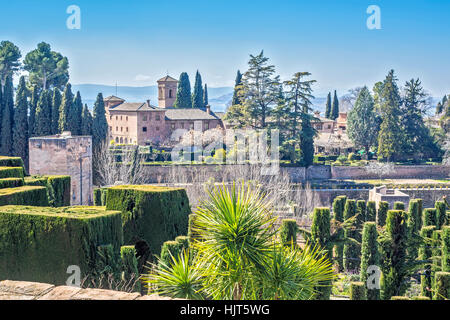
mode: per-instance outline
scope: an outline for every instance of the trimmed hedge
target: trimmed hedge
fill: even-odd
[[[398,201],[394,203],[393,210],[400,210],[404,211],[405,209],[405,204],[402,202]]]
[[[138,262],[136,256],[136,250],[134,246],[122,246],[120,249],[121,265],[121,269],[122,273],[121,276],[122,280],[128,281],[133,280],[133,281],[139,279]],[[140,281],[136,281],[136,284],[133,291],[140,292],[141,290],[141,286]]]
[[[446,211],[446,205],[444,201],[436,201],[435,204],[436,213],[436,217],[437,229],[441,229],[447,222]]]
[[[374,201],[368,201],[367,203],[366,220],[364,221],[370,222],[368,221],[375,222],[376,220],[376,216],[377,212],[376,207],[376,202]]]
[[[350,289],[349,296],[350,300],[367,300],[366,293],[365,283],[361,282],[351,282],[350,285]]]
[[[99,260],[98,247],[110,244],[118,256],[122,240],[121,212],[107,211],[101,207],[75,207],[47,208],[24,206],[5,206],[0,208],[0,281],[5,279],[49,283],[63,286],[70,275],[66,273],[68,266],[75,265],[79,266],[82,272],[81,277],[95,273]]]
[[[50,206],[55,207],[59,207],[70,206],[70,202],[71,180],[70,176],[62,175],[49,175],[45,176],[37,176],[29,177],[25,178],[25,185],[43,186],[47,188],[48,201]]]
[[[14,188],[19,187],[24,185],[24,182],[22,178],[3,178],[5,179],[0,179],[0,189],[9,188]]]
[[[106,206],[106,200],[107,188],[95,188],[93,192],[93,197],[94,205],[99,206]]]
[[[450,272],[450,226],[445,226],[442,231],[442,261],[441,263],[442,267],[442,271],[446,272]]]
[[[424,272],[420,277],[421,281],[421,295],[426,296],[430,298],[432,297],[432,292],[428,290],[432,288],[432,268],[430,264],[426,264]],[[428,241],[424,241],[419,249],[419,260],[430,260],[433,254],[432,251],[432,247]],[[435,226],[426,226],[421,229],[420,236],[426,240],[430,240],[432,237],[434,229],[435,231]]]
[[[410,299],[414,300],[431,300],[429,297],[425,296],[415,296]]]
[[[0,156],[0,167],[22,167],[23,169],[24,165],[23,160],[19,157],[14,157]]]
[[[369,266],[374,265],[378,266],[380,263],[380,257],[377,240],[378,234],[375,222],[366,222],[364,225],[362,238],[361,261],[360,274],[360,278],[361,282],[366,283],[368,278],[367,270]],[[366,294],[368,300],[380,300],[380,289],[367,289]]]
[[[167,265],[171,265],[173,261],[171,255],[175,258],[178,259],[179,255],[182,253],[183,249],[186,250],[189,248],[189,242],[188,237],[184,236],[179,236],[173,241],[165,241],[161,249],[161,251],[160,260],[166,264]]]
[[[20,205],[43,206],[48,206],[48,202],[47,191],[45,187],[35,186],[20,186],[22,187],[0,189],[0,206],[9,205]]]
[[[446,300],[450,299],[450,272],[436,272],[435,277],[435,292],[433,298],[433,300]]]
[[[24,172],[23,167],[0,167],[0,179],[9,178],[24,178]]]
[[[385,201],[381,201],[379,204],[378,210],[377,213],[377,219],[376,221],[378,226],[382,227],[385,226],[386,221],[387,213],[389,209],[389,203]]]
[[[409,297],[403,296],[392,296],[390,300],[411,300]]]
[[[297,242],[297,234],[298,228],[297,223],[295,219],[283,219],[282,222],[280,229],[280,233],[281,243],[285,246],[296,246]]]
[[[311,229],[311,239],[314,245],[318,245],[326,252],[326,256],[329,260],[332,256],[330,238],[331,227],[330,226],[330,208],[315,208],[313,214]],[[331,281],[322,281],[319,286],[315,288],[317,292],[315,299],[320,300],[329,300],[331,293],[332,289],[332,285]]]
[[[344,246],[344,263],[345,271],[353,271],[359,268],[360,264],[359,257],[360,259],[360,249],[355,244],[351,243],[346,243]],[[356,214],[356,200],[347,200],[345,205],[344,214],[344,220],[354,217]],[[358,230],[345,229],[345,238],[350,238],[357,239],[359,234]]]
[[[423,210],[423,226],[437,226],[437,210],[433,208],[427,208]]]
[[[336,221],[340,222],[344,222],[344,213],[345,205],[347,198],[346,196],[339,196],[334,199],[333,204],[333,216]],[[335,259],[339,273],[344,271],[344,244],[340,243],[335,246]],[[345,233],[343,229],[339,228],[336,235],[338,239],[342,239],[345,237]]]
[[[122,212],[124,242],[130,244],[135,244],[140,241],[146,242],[152,254],[159,255],[161,251],[161,247],[165,241],[171,240],[180,235],[186,235],[188,231],[188,216],[190,213],[189,201],[185,189],[141,185],[139,186],[129,186],[125,185],[108,188],[107,193],[106,208],[109,210],[118,210]]]

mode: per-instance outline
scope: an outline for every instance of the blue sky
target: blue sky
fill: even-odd
[[[321,94],[332,89],[344,90],[365,84],[371,87],[375,82],[384,78],[390,68],[394,68],[402,83],[413,77],[420,77],[425,87],[436,97],[450,92],[450,40],[449,0],[391,0],[387,1],[337,0],[306,1],[294,0],[205,0],[95,1],[75,0],[1,1],[0,40],[9,39],[21,48],[23,54],[35,48],[38,42],[45,41],[51,44],[53,49],[69,57],[71,82],[75,84],[88,83],[138,86],[151,85],[167,72],[176,77],[183,71],[189,72],[192,82],[195,70],[199,69],[205,82],[212,87],[233,85],[237,68],[245,71],[249,53],[257,53],[263,48],[283,80],[300,71],[309,71],[317,81],[316,93]],[[66,29],[66,8],[73,3],[81,8],[81,30]],[[370,30],[366,27],[367,7],[373,4],[381,8],[381,30]]]

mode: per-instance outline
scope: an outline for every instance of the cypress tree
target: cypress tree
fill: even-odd
[[[376,202],[374,201],[368,201],[367,203],[366,220],[367,221],[371,221],[375,222],[376,220],[376,213],[377,215],[376,208]]]
[[[102,93],[99,93],[95,102],[93,112],[93,123],[92,127],[93,145],[93,149],[95,150],[106,140],[108,132],[108,125],[106,119],[105,112],[105,108]]]
[[[195,108],[202,108],[204,107],[204,103],[203,98],[204,100],[204,95],[202,81],[201,76],[198,70],[197,70],[196,74],[194,87],[194,91],[192,95],[192,107]]]
[[[420,230],[420,235],[424,240],[421,245],[419,249],[419,259],[423,261],[432,259],[432,249],[430,243],[435,226],[425,226]],[[427,263],[423,273],[420,277],[421,281],[421,295],[431,298],[433,293],[429,290],[432,288],[432,268],[430,263]]]
[[[3,88],[0,80],[0,127],[2,122],[3,106],[4,108],[3,102],[4,104],[3,97]],[[1,126],[0,129],[1,131]],[[0,143],[1,145],[1,140]]]
[[[344,211],[345,205],[347,198],[346,196],[339,196],[334,199],[333,204],[333,209],[334,219],[338,222],[342,223],[344,220]],[[342,243],[338,243],[335,247],[335,258],[339,273],[340,272],[344,271],[344,262],[343,258],[344,246]],[[337,232],[338,239],[345,239],[345,233],[343,228],[339,228]]]
[[[330,119],[331,117],[332,104],[331,103],[331,92],[329,92],[327,96],[325,112],[325,118]]]
[[[14,103],[14,97],[13,99],[14,89],[13,84],[11,76],[7,76],[4,88],[3,97],[3,106],[2,115],[0,145],[0,155],[7,156],[12,156],[12,141],[13,129]]]
[[[177,93],[176,98],[174,105],[175,108],[192,108],[191,88],[188,74],[186,72],[182,72],[180,75]]]
[[[366,206],[366,202],[363,200],[358,200],[357,203],[357,215],[358,213],[357,221],[357,225],[358,229],[362,230],[363,225],[366,220],[366,213],[367,209]]]
[[[35,132],[37,136],[45,136],[51,134],[51,126],[48,124],[51,124],[51,107],[49,104],[49,90],[45,90],[41,93],[36,110],[35,128]]]
[[[238,69],[236,76],[234,90],[232,100],[232,105],[240,105],[241,103],[238,92],[239,86],[242,85],[242,75]]]
[[[435,279],[435,292],[433,298],[433,300],[449,300],[450,298],[450,272],[436,272]]]
[[[385,226],[386,219],[389,206],[389,203],[384,201],[382,201],[379,203],[379,207],[377,213],[377,224],[380,228],[381,227]]]
[[[204,85],[203,98],[203,106],[205,107],[209,104],[208,97],[208,93],[207,84]]]
[[[443,226],[447,223],[446,206],[445,202],[443,201],[437,201],[435,202],[436,216],[436,225],[437,229],[442,229]]]
[[[16,94],[13,128],[13,155],[16,156],[21,157],[23,161],[26,168],[28,168],[28,125],[28,102],[27,98],[29,93],[26,86],[25,77],[21,75],[19,83]]]
[[[366,283],[367,285],[368,275],[367,270],[369,266],[379,266],[380,262],[380,259],[377,239],[378,235],[375,222],[366,222],[363,228],[362,241],[361,256],[360,279],[366,286],[367,290],[367,296],[368,300],[379,300],[380,296],[380,289],[368,289]]]
[[[357,269],[360,263],[359,258],[359,251],[355,244],[349,243],[344,244],[344,267],[347,272]],[[345,205],[344,214],[344,220],[348,220],[356,215],[356,200],[347,200]],[[350,229],[345,229],[345,238],[351,238],[356,239],[358,231]]]
[[[422,227],[421,215],[419,209],[420,208],[419,201],[414,199],[409,202],[408,217],[408,225],[409,237],[412,241],[420,236],[420,231]],[[408,254],[411,259],[416,259],[418,255],[418,249],[416,244],[412,243],[412,245],[408,249]]]
[[[62,101],[61,91],[57,88],[55,88],[53,92],[52,101],[52,126],[51,124],[52,130],[52,134],[56,134],[60,133],[59,127],[60,109]]]
[[[297,223],[295,219],[283,219],[282,222],[280,229],[280,233],[281,243],[285,246],[291,247],[297,245],[297,234],[298,228]]]
[[[28,121],[29,123],[29,136],[34,138],[35,134],[35,124],[36,110],[39,99],[39,91],[38,86],[33,86],[30,104],[30,109]]]
[[[60,108],[60,110],[59,115],[60,113],[59,122],[59,130],[61,133],[65,131],[69,131],[72,127],[72,122],[71,124],[72,116],[71,112],[73,112],[73,103],[74,97],[71,89],[71,85],[72,84],[68,83],[65,87]]]
[[[427,208],[423,210],[423,226],[437,226],[437,213],[436,209],[431,208]]]
[[[87,106],[86,103],[83,109],[82,119],[81,134],[82,135],[86,135],[91,136],[92,134],[93,119],[90,111]]]
[[[333,100],[332,107],[330,115],[330,119],[335,120],[338,118],[339,114],[339,101],[338,99],[336,90],[335,89]]]
[[[72,124],[71,129],[73,135],[80,135],[81,133],[82,120],[83,106],[81,96],[79,91],[77,91],[77,93],[74,99],[73,104],[73,108],[71,114],[71,120]]]
[[[450,226],[445,226],[443,227],[442,236],[442,259],[441,263],[442,271],[446,272],[450,272]]]

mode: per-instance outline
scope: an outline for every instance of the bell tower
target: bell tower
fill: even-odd
[[[162,78],[157,81],[158,85],[158,106],[161,108],[168,108],[173,107],[176,97],[178,81],[168,75],[163,78]]]

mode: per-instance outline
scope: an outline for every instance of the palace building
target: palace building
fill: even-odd
[[[190,130],[196,128],[200,128],[204,131],[218,127],[223,128],[222,120],[207,106],[204,108],[174,108],[178,82],[179,81],[169,76],[158,80],[158,106],[152,105],[150,100],[143,102],[126,102],[125,100],[115,96],[110,96],[104,99],[107,120],[109,128],[109,138],[118,144],[134,144],[141,145],[172,144],[180,138],[177,136],[181,130],[174,132],[178,129]]]

